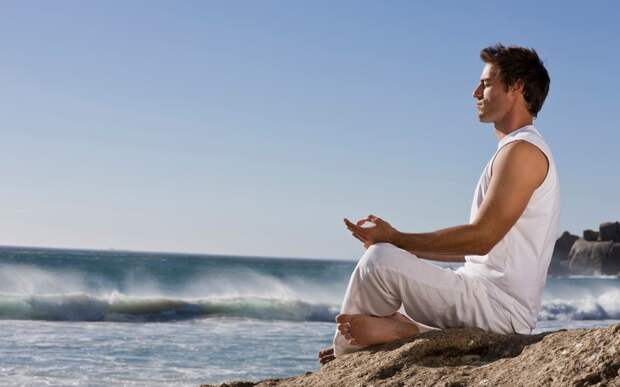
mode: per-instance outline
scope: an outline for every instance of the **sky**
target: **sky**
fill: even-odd
[[[426,232],[467,223],[475,184],[498,143],[491,125],[478,122],[473,94],[483,66],[478,51],[498,42],[536,48],[551,76],[550,94],[535,123],[552,149],[561,181],[561,229],[578,234],[605,221],[620,220],[618,152],[620,147],[619,4],[615,2],[361,1],[264,1],[0,1],[0,176],[0,245],[162,251],[255,256],[356,259],[364,252],[361,244],[348,233],[341,219],[358,219],[374,213],[404,232]]]

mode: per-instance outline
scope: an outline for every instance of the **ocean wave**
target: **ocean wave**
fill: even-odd
[[[160,322],[203,318],[226,317],[248,318],[264,320],[307,321],[312,322],[333,322],[339,310],[338,305],[297,300],[246,296],[242,297],[216,297],[197,299],[129,296],[116,292],[102,296],[97,296],[79,292],[77,293],[32,295],[14,294],[0,294],[0,319],[5,320],[83,321],[137,322]],[[598,296],[572,300],[553,299],[544,301],[538,317],[539,320],[595,320],[620,319],[620,290],[614,289]]]
[[[597,296],[588,296],[573,300],[564,300],[560,299],[546,300],[543,303],[542,308],[538,316],[539,320],[595,320],[620,319],[620,289],[615,289],[604,292]]]
[[[327,304],[306,302],[298,300],[251,297],[193,299],[181,299],[157,297],[144,297],[128,296],[117,293],[105,296],[96,296],[85,293],[26,295],[20,294],[0,294],[0,319],[9,320],[85,321],[144,322],[160,322],[201,318],[224,317],[233,317],[271,320],[333,322],[339,306]]]

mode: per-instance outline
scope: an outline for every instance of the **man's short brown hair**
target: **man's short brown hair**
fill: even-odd
[[[490,63],[496,65],[499,69],[500,78],[506,89],[513,85],[520,79],[523,83],[523,95],[527,105],[528,110],[535,118],[541,109],[549,90],[550,80],[548,73],[541,60],[535,50],[517,46],[512,46],[506,47],[499,43],[495,45],[487,47],[481,50],[480,57],[485,63]]]

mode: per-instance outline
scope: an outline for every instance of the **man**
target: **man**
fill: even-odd
[[[533,123],[546,98],[550,81],[547,71],[535,51],[517,46],[506,47],[500,44],[482,50],[480,56],[484,63],[480,81],[473,93],[477,103],[478,117],[481,122],[493,124],[498,143],[497,150],[486,166],[476,188],[470,216],[470,223],[429,233],[402,233],[385,221],[372,215],[353,223],[344,218],[347,229],[367,248],[351,277],[337,321],[337,328],[333,346],[318,353],[322,365],[338,356],[375,344],[388,342],[411,336],[426,330],[456,327],[476,327],[495,332],[528,334],[534,328],[554,244],[558,233],[559,211],[559,182],[555,164],[549,148]],[[420,258],[441,261],[465,262],[464,266],[454,271],[424,262]]]

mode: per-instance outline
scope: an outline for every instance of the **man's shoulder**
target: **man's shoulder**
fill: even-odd
[[[541,185],[547,174],[549,167],[549,161],[543,150],[538,146],[526,140],[520,139],[515,139],[501,148],[498,153],[492,167],[492,175],[497,177],[497,174],[506,174],[530,180],[537,187]]]
[[[533,158],[541,160],[546,160],[546,156],[545,152],[540,145],[534,143],[525,139],[517,138],[503,146],[498,152],[498,156],[501,153],[510,154],[512,158]]]

